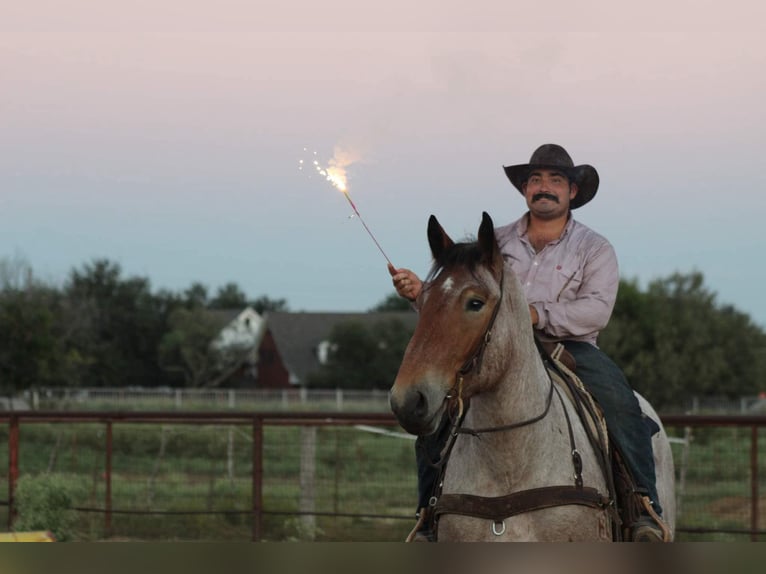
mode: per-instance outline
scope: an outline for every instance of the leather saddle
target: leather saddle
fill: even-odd
[[[599,460],[609,491],[609,497],[613,502],[613,539],[617,541],[631,541],[631,528],[639,518],[645,507],[646,490],[638,487],[625,463],[616,445],[611,439],[601,408],[576,374],[576,359],[559,343],[538,341],[538,347],[549,374],[560,389],[568,394],[587,432],[590,441],[595,451],[600,454]],[[659,431],[659,426],[647,417],[647,423],[652,425],[652,435]]]

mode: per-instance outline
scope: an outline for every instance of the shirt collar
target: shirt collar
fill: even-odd
[[[530,215],[528,210],[517,222],[517,233],[520,238],[526,237],[528,230]],[[558,239],[552,243],[556,244],[566,237],[571,231],[575,224],[575,221],[570,210],[568,217],[567,223],[562,233]]]

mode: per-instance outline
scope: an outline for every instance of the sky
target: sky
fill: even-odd
[[[766,74],[765,3],[753,0],[546,1],[476,0],[472,2],[392,0],[374,4],[355,1],[163,0],[40,0],[4,4],[0,21],[0,259],[24,258],[40,279],[63,284],[71,270],[103,257],[119,264],[125,276],[146,276],[154,289],[184,290],[197,281],[211,290],[233,281],[251,298],[285,299],[292,311],[365,311],[393,292],[384,258],[341,193],[314,172],[299,169],[300,159],[314,158],[326,165],[339,150],[357,158],[347,169],[350,196],[372,233],[393,263],[425,275],[430,264],[425,225],[433,213],[455,240],[476,233],[484,210],[501,226],[523,215],[525,202],[504,176],[501,166],[527,162],[536,146],[551,142],[563,145],[577,164],[592,164],[602,180],[596,199],[575,212],[575,217],[608,238],[616,249],[623,277],[644,284],[677,272],[701,271],[720,304],[730,304],[766,327],[764,216],[766,212]]]

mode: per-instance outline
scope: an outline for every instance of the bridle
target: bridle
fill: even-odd
[[[462,428],[465,412],[462,394],[464,378],[475,370],[476,375],[480,374],[484,354],[492,337],[492,333],[504,296],[505,269],[502,265],[499,283],[499,295],[483,335],[478,341],[472,352],[457,372],[455,384],[445,396],[445,401],[456,400],[458,407],[457,414],[453,421],[453,427],[451,435],[460,434],[470,434],[476,436],[485,433],[510,430],[533,424],[545,418],[550,410],[555,385],[550,377],[550,386],[545,407],[542,413],[531,418],[523,421],[500,426],[476,429]]]
[[[480,373],[485,351],[492,337],[492,331],[500,309],[504,294],[504,285],[505,273],[504,266],[502,266],[499,284],[499,294],[488,323],[483,334],[478,341],[473,350],[456,374],[456,378],[455,383],[445,396],[445,402],[449,403],[452,399],[456,399],[458,407],[458,413],[453,423],[462,424],[462,420],[464,416],[464,405],[462,395],[463,381],[466,376],[476,369],[476,374]]]

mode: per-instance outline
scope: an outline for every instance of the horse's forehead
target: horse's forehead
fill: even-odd
[[[437,290],[440,296],[447,297],[452,297],[458,295],[462,289],[466,287],[468,283],[475,283],[476,279],[466,270],[462,268],[443,269],[436,280],[434,286]]]
[[[471,269],[467,267],[455,267],[441,272],[440,276],[439,289],[445,293],[449,293],[467,286],[486,284],[492,274],[487,269],[481,266],[477,266]]]

